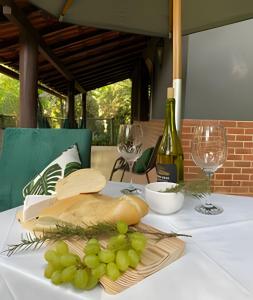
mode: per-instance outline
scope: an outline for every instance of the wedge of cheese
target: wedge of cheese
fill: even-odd
[[[96,193],[100,191],[105,187],[106,183],[106,179],[100,171],[94,169],[90,169],[81,169],[76,171],[72,173],[66,177],[58,181],[56,185],[56,195],[58,200],[62,200],[76,195],[90,193]]]
[[[22,225],[29,230],[45,230],[54,228],[59,223],[70,223],[75,225],[84,226],[105,222],[114,223],[120,220],[124,221],[129,225],[138,223],[144,215],[148,214],[148,205],[143,200],[136,196],[126,195],[116,198],[111,197],[99,194],[82,194],[58,201],[57,201],[51,206],[44,209],[34,221],[27,222],[21,221]]]
[[[42,210],[53,205],[56,201],[56,200],[55,196],[41,195],[27,195],[24,201],[23,214],[23,218],[24,222],[25,222],[32,219],[36,217],[40,214]]]

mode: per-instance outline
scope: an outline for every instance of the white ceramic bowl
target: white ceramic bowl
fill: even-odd
[[[149,206],[153,211],[158,213],[161,214],[171,214],[181,209],[184,201],[184,194],[180,192],[176,193],[166,192],[160,192],[166,190],[166,188],[170,188],[176,185],[175,183],[165,182],[155,182],[153,183],[147,184],[145,187],[145,199]]]

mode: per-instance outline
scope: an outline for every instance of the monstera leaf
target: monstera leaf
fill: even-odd
[[[81,164],[77,162],[72,162],[68,163],[65,167],[64,173],[64,177],[68,176],[71,173],[77,170],[81,169]]]
[[[34,180],[28,183],[28,185],[24,188],[23,192],[23,196],[30,195],[28,194],[41,195],[51,195],[55,190],[55,186],[57,181],[61,178],[62,170],[59,164],[54,164],[47,168],[44,172],[36,181]]]

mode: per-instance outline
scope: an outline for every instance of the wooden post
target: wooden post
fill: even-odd
[[[75,97],[74,92],[75,86],[73,81],[72,80],[69,84],[68,95],[68,114],[69,128],[76,128],[75,115]]]
[[[82,128],[86,128],[87,124],[87,115],[86,117],[87,111],[87,107],[86,109],[87,101],[87,93],[82,93]]]
[[[37,68],[38,62],[38,47],[36,42],[31,35],[22,32],[20,42],[20,59],[19,63],[20,81],[20,109],[19,126],[26,128],[37,128],[37,113],[38,91],[37,82],[38,72]]]
[[[173,80],[174,96],[176,103],[175,111],[176,121],[176,126],[178,131],[180,130],[181,124],[181,120],[182,88],[182,49],[181,16],[181,0],[173,0]]]

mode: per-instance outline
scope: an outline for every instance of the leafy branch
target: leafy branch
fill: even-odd
[[[171,188],[167,188],[163,191],[159,191],[161,192],[170,193],[176,193],[181,192],[187,194],[189,194],[199,199],[205,197],[211,193],[210,184],[209,180],[202,179],[204,180],[197,180],[186,182],[179,182],[178,184]]]
[[[74,238],[78,240],[87,240],[91,238],[97,238],[106,237],[118,234],[116,224],[102,223],[97,224],[84,227],[67,223],[60,224],[56,224],[56,228],[40,233],[32,232],[34,233],[28,233],[24,236],[21,237],[20,243],[16,244],[8,245],[8,249],[4,250],[7,254],[8,257],[18,252],[23,251],[30,249],[35,250],[41,248],[45,244],[51,243],[61,240],[70,240]],[[182,236],[190,237],[189,235],[179,234],[175,233],[151,232],[143,230],[138,228],[139,232],[145,233],[151,235],[155,239],[159,239],[171,237]],[[129,226],[128,233],[136,232],[137,230],[134,226]]]

